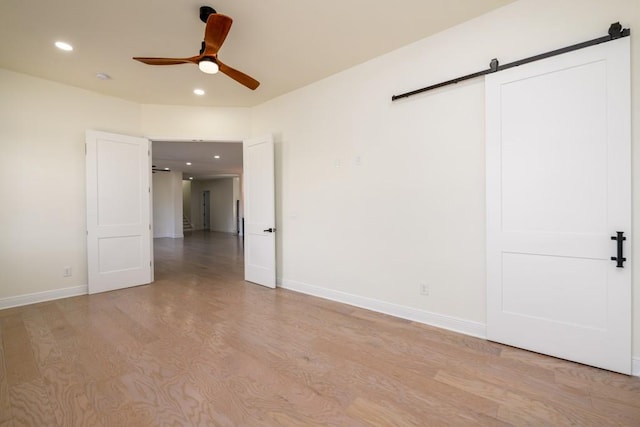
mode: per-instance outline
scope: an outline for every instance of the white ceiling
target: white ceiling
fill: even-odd
[[[478,16],[514,0],[396,0],[389,2],[366,0],[244,0],[0,0],[0,67],[144,104],[245,107],[256,105]],[[203,142],[153,142],[153,161],[156,166],[184,172],[185,177],[193,176],[199,179],[239,174],[242,169],[242,145],[237,143]],[[259,80],[262,85],[254,92],[221,74],[207,76],[194,65],[150,66],[131,60],[135,56],[164,57],[188,57],[198,54],[204,33],[204,24],[199,19],[199,8],[204,4],[234,19],[234,24],[219,54],[221,60]],[[53,46],[58,39],[74,45],[74,52],[63,52]],[[96,73],[108,73],[113,79],[105,81],[96,78]],[[207,94],[200,98],[191,92],[196,88],[203,88]],[[221,156],[220,160],[213,159],[214,153]]]
[[[244,0],[55,0],[0,0],[0,67],[52,80],[140,103],[240,107],[253,106],[475,17],[514,0],[396,0],[389,2],[366,0]],[[219,55],[221,60],[259,80],[262,85],[254,92],[221,74],[206,75],[190,64],[167,66],[148,66],[132,60],[132,56],[188,57],[198,54],[205,27],[198,17],[200,5],[209,5],[234,19],[234,23]],[[76,48],[69,53],[55,49],[52,44],[58,40],[68,41]],[[108,73],[113,80],[101,81],[95,77],[98,72]],[[208,93],[197,98],[192,92],[197,86]]]
[[[183,180],[192,177],[196,180],[235,176],[242,173],[242,144],[237,142],[187,142],[153,141],[152,146],[153,165],[157,168],[169,168],[170,170],[183,172]],[[220,159],[215,159],[214,155],[219,155]],[[186,165],[187,161],[192,165]]]

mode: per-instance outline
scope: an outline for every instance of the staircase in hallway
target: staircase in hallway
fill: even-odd
[[[189,232],[194,230],[194,229],[192,225],[188,219],[183,214],[183,232]]]

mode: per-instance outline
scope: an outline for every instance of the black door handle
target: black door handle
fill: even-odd
[[[617,240],[617,257],[611,257],[611,261],[617,261],[616,268],[624,268],[623,262],[627,261],[623,256],[623,241],[626,240],[626,237],[623,237],[624,232],[617,231],[615,236],[611,236],[611,240]]]
[[[274,228],[270,228],[262,231],[272,233],[276,231],[276,229]]]

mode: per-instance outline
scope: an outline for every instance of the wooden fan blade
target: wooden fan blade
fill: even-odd
[[[251,89],[251,90],[255,90],[260,84],[260,82],[245,74],[223,63],[218,59],[216,59],[217,64],[218,63],[220,71],[243,85]]]
[[[205,43],[205,47],[204,56],[215,56],[225,40],[233,22],[232,18],[225,15],[214,13],[209,16],[207,20],[204,39]]]
[[[198,63],[200,56],[197,56],[189,58],[161,58],[139,57],[133,57],[133,59],[149,65],[171,65],[187,63]]]

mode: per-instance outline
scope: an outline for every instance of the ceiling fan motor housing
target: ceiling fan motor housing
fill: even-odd
[[[211,7],[207,6],[201,6],[200,9],[200,19],[203,23],[207,23],[207,18],[208,20],[209,15],[217,13],[216,10]]]

